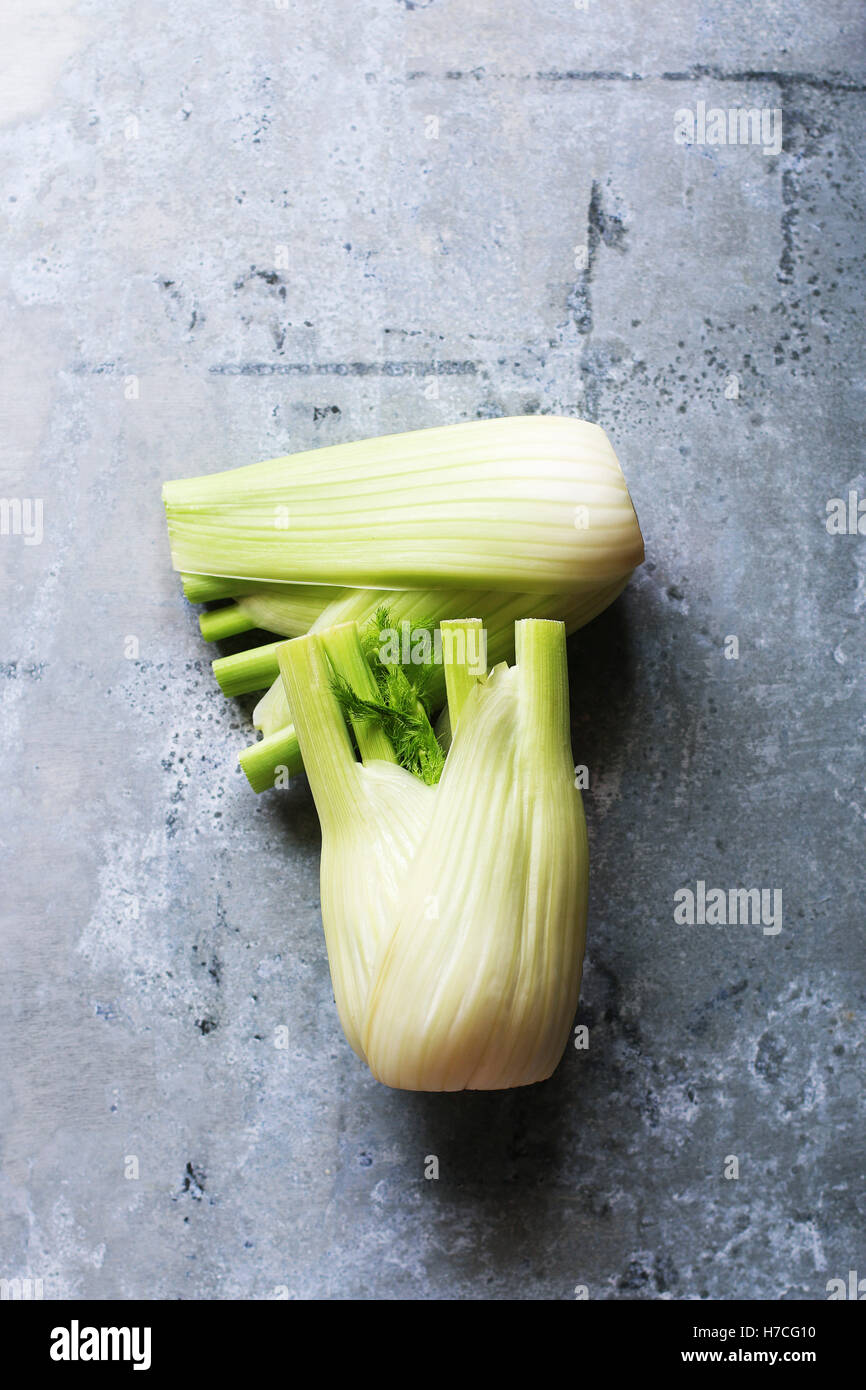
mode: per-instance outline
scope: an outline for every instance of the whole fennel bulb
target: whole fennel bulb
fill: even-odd
[[[228,605],[200,615],[202,635],[213,642],[258,629],[290,638],[350,621],[365,622],[384,601],[398,620],[452,620],[468,613],[486,619],[492,662],[513,659],[514,621],[529,617],[564,620],[569,632],[585,624],[615,599],[644,553],[641,532],[619,461],[604,430],[589,422],[546,414],[470,421],[328,446],[199,477],[166,482],[163,492],[173,560],[190,601],[229,599]],[[275,643],[261,645],[217,658],[213,670],[226,695],[263,691],[253,721],[264,737],[242,751],[239,762],[256,793],[284,784],[303,767],[299,744],[279,674]]]
[[[432,788],[396,764],[388,738],[368,720],[351,718],[363,762],[356,761],[334,684],[336,677],[370,699],[371,680],[354,623],[289,641],[279,647],[279,663],[322,828],[322,911],[337,1007],[349,1041],[377,1078],[389,1086],[415,1090],[505,1089],[546,1079],[562,1056],[576,1008],[585,938],[589,854],[580,794],[575,785],[569,731],[565,628],[561,622],[527,619],[515,624],[516,666],[501,665],[480,680],[469,673],[465,659],[445,657],[449,716],[453,737],[440,779]],[[442,629],[468,628],[473,624],[450,623]]]

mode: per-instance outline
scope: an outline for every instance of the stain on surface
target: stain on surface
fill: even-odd
[[[626,249],[626,226],[622,215],[605,209],[601,184],[595,179],[592,184],[588,207],[585,234],[585,263],[566,301],[570,322],[581,336],[588,336],[593,332],[592,284],[599,248],[603,245],[608,248],[623,253]]]
[[[214,364],[208,370],[213,374],[229,376],[266,376],[270,375],[305,376],[343,376],[354,377],[377,376],[387,377],[475,375],[479,370],[479,363],[472,361],[438,360],[428,361],[405,360],[399,361],[366,362],[362,361],[342,362],[257,362]]]
[[[201,1201],[205,1192],[206,1175],[203,1169],[195,1166],[192,1162],[188,1160],[181,1186],[181,1192],[187,1194],[195,1201]]]
[[[783,1065],[787,1054],[787,1050],[782,1042],[771,1032],[766,1032],[760,1037],[754,1063],[754,1070],[769,1086],[775,1085],[781,1078]]]

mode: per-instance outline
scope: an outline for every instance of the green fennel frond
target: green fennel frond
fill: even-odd
[[[352,719],[368,721],[379,726],[391,741],[398,763],[430,786],[438,782],[444,765],[445,755],[437,740],[425,710],[420,704],[412,684],[404,675],[401,668],[390,668],[387,688],[380,701],[360,698],[345,679],[335,674],[332,678],[332,689],[344,713]]]
[[[445,756],[430,722],[431,684],[436,673],[433,655],[434,622],[413,621],[409,630],[409,639],[413,657],[417,656],[417,648],[412,647],[422,632],[428,635],[423,651],[429,651],[430,660],[411,659],[405,665],[382,659],[383,641],[397,631],[402,636],[387,605],[381,605],[360,633],[361,647],[378,689],[378,699],[364,699],[356,693],[345,679],[334,675],[332,688],[347,718],[366,722],[381,729],[391,741],[398,763],[429,785],[437,784],[442,771]]]
[[[418,618],[397,624],[387,606],[380,605],[374,616],[362,629],[361,642],[364,653],[383,696],[387,697],[390,678],[396,670],[402,671],[404,679],[413,687],[416,696],[429,715],[431,690],[437,667],[433,659],[435,631],[438,625],[433,619]],[[383,639],[397,632],[402,655],[404,644],[404,625],[408,632],[408,642],[411,660],[397,665],[382,658]],[[426,636],[424,645],[429,653],[429,659],[419,660],[418,644]]]

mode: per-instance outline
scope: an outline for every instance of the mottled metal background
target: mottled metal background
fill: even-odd
[[[43,536],[2,535],[2,952],[0,1276],[42,1279],[45,1297],[533,1299],[609,1298],[825,1298],[828,1279],[865,1271],[863,1166],[864,536],[827,532],[827,501],[866,496],[862,457],[863,7],[855,0],[783,3],[473,0],[330,0],[326,3],[9,0],[2,22],[2,496],[43,505]],[[318,907],[318,823],[305,785],[255,798],[236,765],[253,701],[225,701],[167,557],[159,482],[370,434],[494,415],[544,411],[582,415],[605,426],[623,463],[647,541],[647,562],[616,607],[571,642],[575,758],[591,770],[586,803],[593,857],[589,946],[579,1021],[590,1025],[589,1051],[570,1049],[549,1084],[509,1094],[430,1096],[385,1091],[344,1044],[332,1000]],[[696,883],[782,891],[783,930],[675,924],[674,893]],[[675,143],[675,113],[698,104],[782,111],[784,148]]]

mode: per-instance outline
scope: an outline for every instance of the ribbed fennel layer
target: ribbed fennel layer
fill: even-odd
[[[204,477],[168,482],[163,490],[173,562],[186,576],[203,575],[321,585],[391,588],[459,587],[549,594],[624,577],[643,559],[643,542],[619,463],[604,430],[587,422],[552,416],[526,416],[463,423],[308,451]]]

